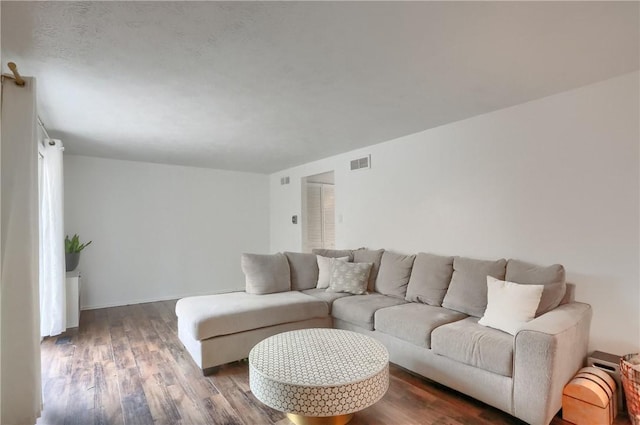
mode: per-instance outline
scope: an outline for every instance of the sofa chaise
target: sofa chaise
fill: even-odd
[[[179,299],[176,307],[179,338],[198,366],[207,374],[219,365],[246,358],[253,345],[267,337],[284,331],[316,327],[334,327],[366,334],[382,342],[388,350],[391,362],[484,402],[533,425],[547,425],[560,408],[563,387],[583,365],[587,352],[591,306],[573,300],[573,286],[565,283],[564,268],[560,265],[543,267],[516,260],[489,261],[421,253],[409,256],[382,250],[315,250],[314,254],[290,253],[267,255],[243,254],[242,267],[246,277],[246,291]],[[490,311],[511,310],[513,301],[506,307],[499,305],[496,288],[510,285],[538,295],[529,321],[513,323],[490,322]],[[351,287],[338,270],[349,267],[348,276],[360,273],[361,286]]]

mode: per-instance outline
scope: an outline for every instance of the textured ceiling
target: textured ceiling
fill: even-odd
[[[39,113],[53,137],[62,138],[68,153],[258,172],[271,172],[441,125],[637,70],[639,65],[638,3],[592,2],[204,2],[2,2],[2,66],[6,73],[6,61],[16,61],[22,74],[37,77],[39,86]]]

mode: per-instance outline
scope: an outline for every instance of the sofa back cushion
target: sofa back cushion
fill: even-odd
[[[291,285],[289,264],[285,255],[281,253],[270,255],[251,254],[245,253],[241,257],[241,265],[244,275],[245,273],[246,292],[250,294],[266,294],[279,292],[290,291]]]
[[[291,290],[298,290],[298,291],[315,288],[318,281],[318,267],[316,255],[309,253],[285,252],[284,254],[287,258],[289,264],[291,281]]]
[[[353,262],[353,250],[346,250],[324,249],[313,249],[312,252],[313,254],[323,256],[321,257],[337,258],[348,257],[348,261]]]
[[[407,287],[411,274],[412,267],[415,259],[415,255],[402,255],[393,253],[389,251],[385,251],[382,255],[378,276],[374,285],[374,290],[379,293],[397,298],[404,299],[407,291]]]
[[[477,317],[482,317],[486,308],[487,302],[487,276],[491,276],[500,280],[505,280],[506,266],[507,261],[504,259],[493,261],[479,260],[462,257],[454,257],[452,279],[442,304],[443,307],[471,315]]]
[[[358,263],[373,263],[369,277],[368,287],[368,291],[375,291],[375,284],[378,274],[380,266],[382,255],[384,251],[383,249],[377,250],[370,250],[362,248],[353,251],[353,262]]]
[[[567,288],[565,278],[565,270],[563,266],[559,264],[555,264],[550,266],[541,266],[517,260],[511,259],[507,262],[506,273],[506,280],[517,283],[524,284],[544,285],[544,289],[542,295],[536,314],[538,316],[555,308],[561,303],[565,295]]]
[[[412,302],[417,302],[435,306],[441,306],[450,283],[453,272],[453,265],[454,257],[442,256],[425,253],[418,253],[415,259],[408,284],[405,300]]]

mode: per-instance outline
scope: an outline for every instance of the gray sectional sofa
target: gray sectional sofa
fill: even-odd
[[[573,301],[573,287],[565,283],[563,266],[542,267],[516,260],[486,261],[421,253],[414,256],[405,256],[386,251],[360,249],[356,250],[317,250],[314,254],[290,253],[243,258],[243,269],[247,277],[247,291],[185,298],[178,301],[176,307],[179,337],[197,364],[208,374],[214,366],[245,358],[256,343],[267,337],[284,331],[315,327],[334,327],[366,334],[382,342],[388,349],[391,362],[477,399],[533,425],[548,424],[560,408],[563,387],[582,366],[586,357],[591,314],[590,305]],[[478,323],[487,306],[487,276],[522,284],[545,285],[535,318],[525,324],[513,335]],[[316,287],[322,278],[315,254],[361,263],[372,263],[365,295],[355,295]]]

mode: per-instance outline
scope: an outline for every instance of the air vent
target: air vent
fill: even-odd
[[[280,179],[281,185],[285,185],[290,183],[290,177],[288,176],[284,177],[281,177],[281,181]]]
[[[356,159],[350,161],[350,170],[354,171],[355,170],[363,169],[367,169],[371,168],[371,155],[368,155],[368,156]]]

